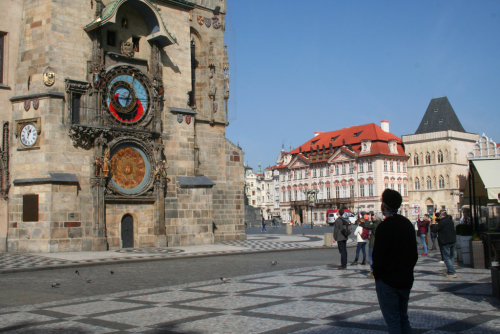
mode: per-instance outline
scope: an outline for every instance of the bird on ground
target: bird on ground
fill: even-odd
[[[277,261],[271,261],[271,264],[272,266],[276,266],[277,265]]]
[[[92,282],[91,279],[87,278],[85,278],[86,283],[91,283]]]
[[[52,288],[57,288],[60,284],[56,282],[54,283],[52,283]]]
[[[302,233],[303,236],[305,236],[305,233]]]
[[[75,274],[77,275],[81,275],[80,274],[78,270],[75,270]]]
[[[220,280],[224,283],[226,283],[232,279],[228,278],[220,277]]]
[[[114,271],[110,271],[110,274],[113,275],[114,273]]]

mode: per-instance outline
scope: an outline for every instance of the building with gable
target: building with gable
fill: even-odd
[[[110,250],[131,247],[157,247],[211,243],[223,240],[245,239],[244,224],[244,171],[242,150],[225,138],[225,130],[228,125],[229,65],[224,39],[226,0],[70,0],[48,1],[13,0],[0,11],[0,115],[3,125],[0,171],[0,251],[43,252]]]
[[[272,167],[267,167],[262,174],[261,164],[259,163],[258,170],[256,174],[251,167],[245,166],[245,189],[246,205],[259,209],[260,217],[270,221],[274,217],[274,196],[275,190],[273,172]]]
[[[371,211],[380,212],[380,196],[387,187],[399,191],[403,197],[402,214],[408,215],[408,184],[406,164],[409,157],[405,154],[401,139],[389,132],[389,121],[382,121],[381,127],[373,123],[364,125],[348,127],[330,132],[316,132],[315,137],[289,152],[282,151],[278,159],[278,164],[274,167],[279,173],[280,211],[284,221],[309,222],[311,218],[314,223],[324,223],[326,218],[325,214],[327,209],[347,208],[354,212]],[[307,219],[309,210],[313,215]]]
[[[408,167],[408,174],[410,187],[409,192],[409,201],[410,205],[420,209],[411,211],[413,219],[425,213],[432,214],[437,211],[445,209],[457,219],[463,202],[463,194],[468,173],[468,165],[467,154],[472,150],[474,145],[479,138],[477,134],[467,133],[460,122],[447,97],[439,97],[431,100],[415,134],[402,136],[405,152],[409,156]]]

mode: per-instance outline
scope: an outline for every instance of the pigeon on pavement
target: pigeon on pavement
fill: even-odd
[[[220,280],[224,283],[226,283],[232,279],[221,277],[220,276]]]
[[[75,270],[75,274],[77,275],[81,275],[80,274],[78,270]]]
[[[52,283],[52,288],[56,288],[61,284],[56,282],[54,283]]]
[[[91,279],[87,278],[85,278],[86,283],[91,283]]]
[[[272,266],[276,266],[277,265],[277,261],[271,261],[271,264]]]
[[[110,271],[110,274],[113,275],[114,273],[114,271]]]

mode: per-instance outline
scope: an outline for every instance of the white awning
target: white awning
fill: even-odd
[[[478,172],[484,184],[488,194],[488,199],[493,200],[498,200],[500,192],[500,159],[480,159],[472,161]]]

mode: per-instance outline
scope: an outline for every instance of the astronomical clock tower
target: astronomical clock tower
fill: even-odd
[[[44,252],[110,250],[204,244],[227,240],[245,240],[243,193],[243,151],[224,137],[228,125],[229,63],[224,42],[226,0],[66,0],[54,2],[18,0],[22,23],[18,29],[19,40],[9,42],[19,44],[17,62],[9,62],[16,69],[11,96],[4,102],[12,106],[9,117],[3,116],[4,134],[2,150],[9,158],[1,164],[5,203],[8,213],[0,218],[1,249],[16,252]]]

